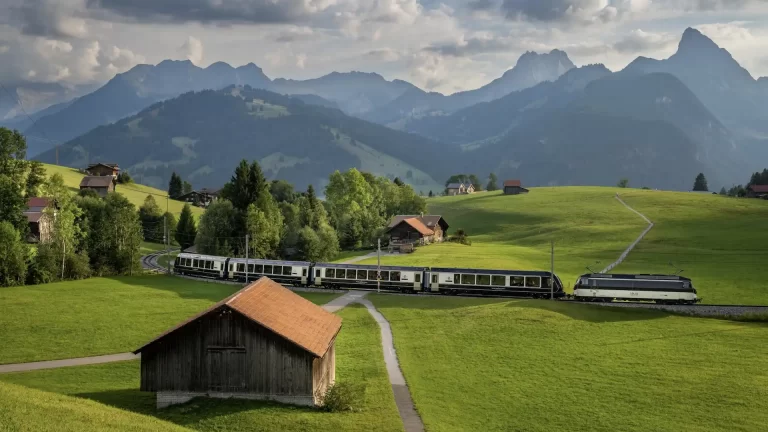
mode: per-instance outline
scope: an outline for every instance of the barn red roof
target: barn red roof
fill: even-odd
[[[341,328],[341,318],[305,299],[266,277],[262,278],[200,313],[170,329],[133,352],[138,353],[148,346],[192,322],[222,307],[227,307],[239,313],[257,324],[270,330],[316,356],[321,357],[326,353]]]
[[[768,193],[768,185],[750,185],[749,188],[750,189],[754,192],[759,193]]]
[[[82,179],[80,184],[80,188],[108,188],[114,180],[112,176],[87,176]]]
[[[521,181],[519,180],[505,180],[503,186],[506,187],[521,187]]]
[[[44,208],[48,206],[50,202],[50,198],[40,197],[29,197],[27,203],[27,207],[30,208],[36,207],[40,207]]]
[[[402,222],[406,223],[415,229],[423,235],[433,235],[434,231],[425,226],[418,218],[409,218],[402,221]]]

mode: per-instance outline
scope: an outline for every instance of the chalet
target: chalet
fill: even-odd
[[[192,191],[186,194],[179,196],[177,200],[183,201],[195,206],[207,208],[211,203],[217,199],[219,194],[219,190],[218,190],[204,188],[198,191]]]
[[[749,185],[747,188],[747,196],[754,198],[768,198],[768,185]]]
[[[119,165],[115,163],[95,163],[88,165],[85,171],[88,175],[93,176],[111,176],[116,179],[120,171]]]
[[[521,186],[521,180],[506,180],[503,184],[503,191],[505,195],[515,195],[519,194],[528,193],[529,190]]]
[[[23,212],[28,221],[29,229],[28,241],[34,243],[46,242],[50,239],[53,229],[53,224],[56,214],[55,209],[55,205],[50,198],[38,197],[30,197],[27,202],[27,209]],[[45,212],[48,207],[53,207],[53,213]]]
[[[325,392],[335,381],[335,339],[341,328],[341,318],[312,303],[265,276],[245,288],[163,333],[134,352],[141,355],[141,391],[157,392],[156,399],[158,408],[189,401],[194,397],[233,398],[274,401],[309,406],[318,405]]]
[[[88,189],[96,191],[99,196],[104,197],[109,193],[115,191],[116,179],[111,176],[85,176],[80,183],[80,190]]]
[[[389,236],[389,242],[391,246],[422,244],[420,245],[443,241],[447,233],[449,226],[445,220],[439,215],[398,215],[393,218],[388,227],[387,232]]]
[[[475,189],[473,185],[468,182],[463,183],[449,183],[446,187],[446,195],[454,195],[469,194],[474,193]]]

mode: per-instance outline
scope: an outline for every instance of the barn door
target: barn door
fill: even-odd
[[[247,390],[246,352],[244,348],[234,347],[209,347],[207,353],[208,390],[212,392],[240,392]]]

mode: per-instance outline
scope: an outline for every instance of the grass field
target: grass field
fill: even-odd
[[[768,421],[768,325],[753,324],[666,315],[658,311],[632,310],[534,300],[503,301],[484,299],[431,298],[370,295],[373,302],[392,324],[397,353],[416,405],[429,431],[676,431],[761,431]]]
[[[618,258],[621,253],[645,228],[646,223],[615,200],[614,194],[621,189],[593,187],[559,187],[555,188],[532,188],[528,195],[506,196],[496,193],[481,193],[460,196],[428,199],[429,213],[442,215],[450,226],[448,233],[453,234],[458,229],[465,229],[472,242],[471,246],[449,243],[437,244],[419,248],[413,254],[382,258],[382,263],[425,266],[524,269],[550,270],[550,241],[555,241],[555,271],[570,289],[577,276],[585,272],[585,267],[601,260],[598,270]],[[376,263],[374,258],[363,263]]]
[[[19,385],[40,390],[68,395],[67,402],[77,401],[88,406],[100,418],[113,413],[119,419],[156,417],[155,424],[175,423],[191,430],[208,431],[380,431],[403,431],[388,381],[382,354],[378,327],[366,310],[359,306],[351,306],[338,313],[343,319],[343,326],[336,343],[337,380],[361,383],[365,385],[365,400],[358,405],[360,412],[344,413],[328,413],[311,409],[251,401],[217,400],[196,399],[188,404],[157,411],[154,407],[154,394],[139,391],[139,361],[0,375],[0,414],[6,405],[19,406],[26,401],[26,394],[33,391],[14,386]],[[52,414],[45,403],[64,397],[47,393],[34,392],[45,396],[42,402],[22,411],[18,409],[11,411],[10,420],[28,427],[24,430],[36,430],[37,425],[48,426],[51,430],[62,421],[56,410]],[[68,429],[86,431],[107,429],[98,424],[84,425],[79,429]],[[77,398],[91,399],[97,402],[83,401]],[[141,417],[128,411],[147,415]]]
[[[171,326],[235,292],[240,286],[190,280],[159,275],[129,277],[97,278],[40,285],[5,288],[0,290],[0,364],[78,357],[131,351]],[[314,293],[298,293],[316,303],[323,304],[338,296],[338,294]]]
[[[147,195],[152,195],[162,210],[165,212],[167,191],[160,190],[148,186],[137,184],[118,184],[116,188],[116,192],[120,193],[138,208],[142,205]],[[61,174],[67,186],[75,192],[79,192],[79,185],[84,175],[72,168],[48,164],[43,164],[45,168],[47,175],[50,176],[56,173]],[[182,201],[168,200],[168,207],[169,211],[178,217],[184,205]],[[192,206],[193,215],[200,216],[204,210],[198,207]]]
[[[706,303],[757,304],[768,305],[768,268],[765,264],[768,259],[768,231],[757,228],[764,224],[768,217],[768,201],[756,199],[738,199],[713,195],[633,190],[623,194],[624,201],[651,219],[656,225],[621,266],[617,267],[613,272],[659,272],[668,273],[675,270],[669,263],[684,270],[682,275],[691,278]]]

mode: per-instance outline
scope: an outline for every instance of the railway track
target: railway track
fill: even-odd
[[[168,249],[170,250],[159,251],[146,255],[141,258],[142,267],[147,270],[155,272],[167,273],[167,269],[164,267],[157,264],[157,259],[161,256],[172,251],[172,249]]]

